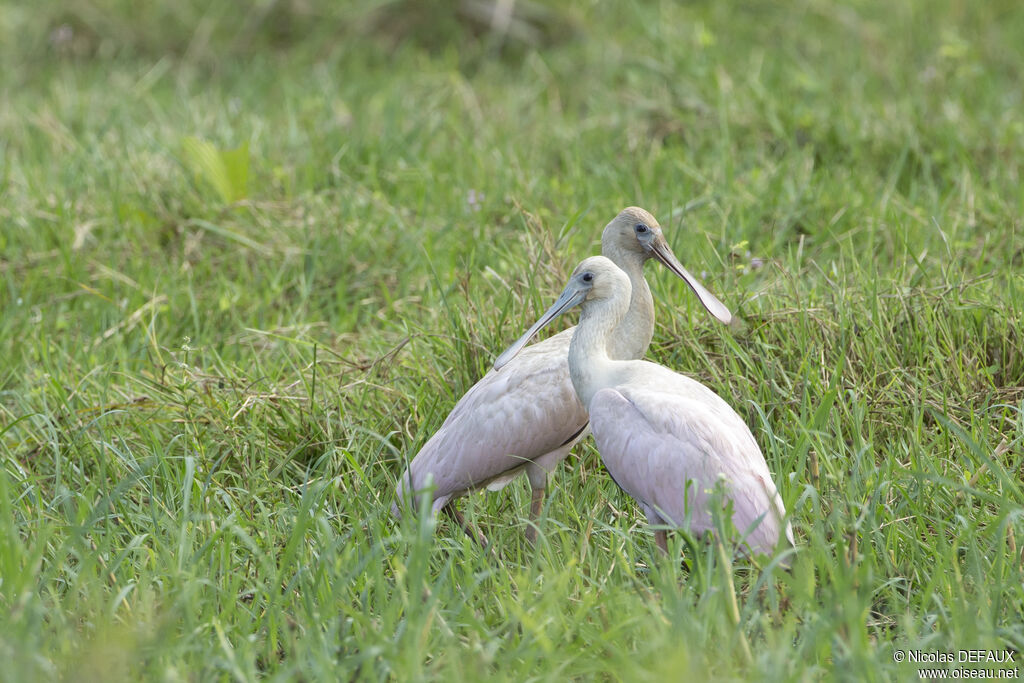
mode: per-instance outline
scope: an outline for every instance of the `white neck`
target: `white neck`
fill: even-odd
[[[595,392],[610,384],[614,367],[621,362],[609,357],[610,339],[621,330],[623,322],[633,309],[626,297],[612,297],[607,299],[584,302],[580,321],[572,338],[569,351],[570,376],[575,390],[583,405],[588,407]]]
[[[637,252],[608,249],[603,248],[603,255],[609,258],[629,277],[632,289],[628,310],[607,339],[607,355],[614,360],[633,360],[643,358],[652,340],[654,331],[654,306],[651,291],[644,277],[643,269],[646,258]]]

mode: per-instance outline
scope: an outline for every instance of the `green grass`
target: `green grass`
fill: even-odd
[[[610,679],[917,680],[915,665],[894,663],[893,650],[1024,649],[1024,183],[1024,15],[1015,2],[766,2],[518,7],[525,31],[501,41],[485,25],[436,4],[434,17],[413,3],[260,2],[243,20],[232,2],[186,2],[154,8],[121,0],[73,0],[40,9],[0,1],[0,454],[0,680],[419,679]],[[396,476],[457,400],[556,295],[576,261],[597,252],[601,226],[629,203],[653,210],[680,259],[745,320],[736,330],[715,325],[678,281],[651,266],[659,325],[648,357],[698,378],[726,398],[752,425],[790,513],[799,543],[792,570],[721,561],[713,547],[671,540],[692,566],[660,557],[638,509],[607,477],[589,441],[553,476],[537,549],[522,539],[530,493],[525,482],[460,503],[496,544],[487,555],[444,520],[393,521],[387,513]]]

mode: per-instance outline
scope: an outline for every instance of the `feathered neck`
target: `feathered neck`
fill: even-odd
[[[575,390],[583,405],[589,408],[590,402],[596,392],[607,385],[610,380],[613,368],[619,360],[611,356],[611,340],[622,331],[623,325],[632,311],[632,298],[626,291],[621,291],[609,298],[584,302],[581,317],[570,344],[569,355],[570,376]]]
[[[609,358],[620,360],[629,360],[640,359],[645,355],[653,337],[654,327],[654,306],[651,291],[644,277],[644,264],[647,257],[637,252],[612,248],[603,249],[603,255],[612,260],[629,278],[632,289],[628,309],[608,339],[607,346]]]

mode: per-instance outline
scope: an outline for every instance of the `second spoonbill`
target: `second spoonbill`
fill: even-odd
[[[577,304],[583,310],[570,344],[568,362],[572,386],[589,413],[591,428],[603,462],[615,482],[640,503],[652,525],[668,524],[678,527],[688,527],[697,534],[713,529],[712,506],[717,485],[723,487],[724,501],[732,504],[732,522],[741,536],[741,547],[750,554],[772,554],[783,533],[791,545],[794,540],[782,501],[758,445],[744,421],[723,399],[699,382],[655,363],[639,360],[617,360],[608,353],[611,336],[629,309],[631,279],[610,260],[600,255],[586,259],[576,268],[562,294],[534,326],[495,361],[495,369],[510,363],[535,333]],[[658,547],[668,552],[665,530],[655,531]]]

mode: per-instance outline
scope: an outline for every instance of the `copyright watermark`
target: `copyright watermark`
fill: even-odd
[[[1021,677],[1018,665],[1019,653],[1012,650],[989,650],[973,649],[939,650],[899,649],[893,651],[893,661],[899,663],[926,665],[918,669],[918,677],[922,679],[938,680],[943,679],[980,679],[1017,680]],[[934,665],[945,665],[940,668],[928,668]]]
[[[923,663],[974,663],[997,664],[1016,664],[1018,652],[1010,650],[987,650],[965,649],[944,651],[940,650],[895,650],[893,656],[894,662]]]

